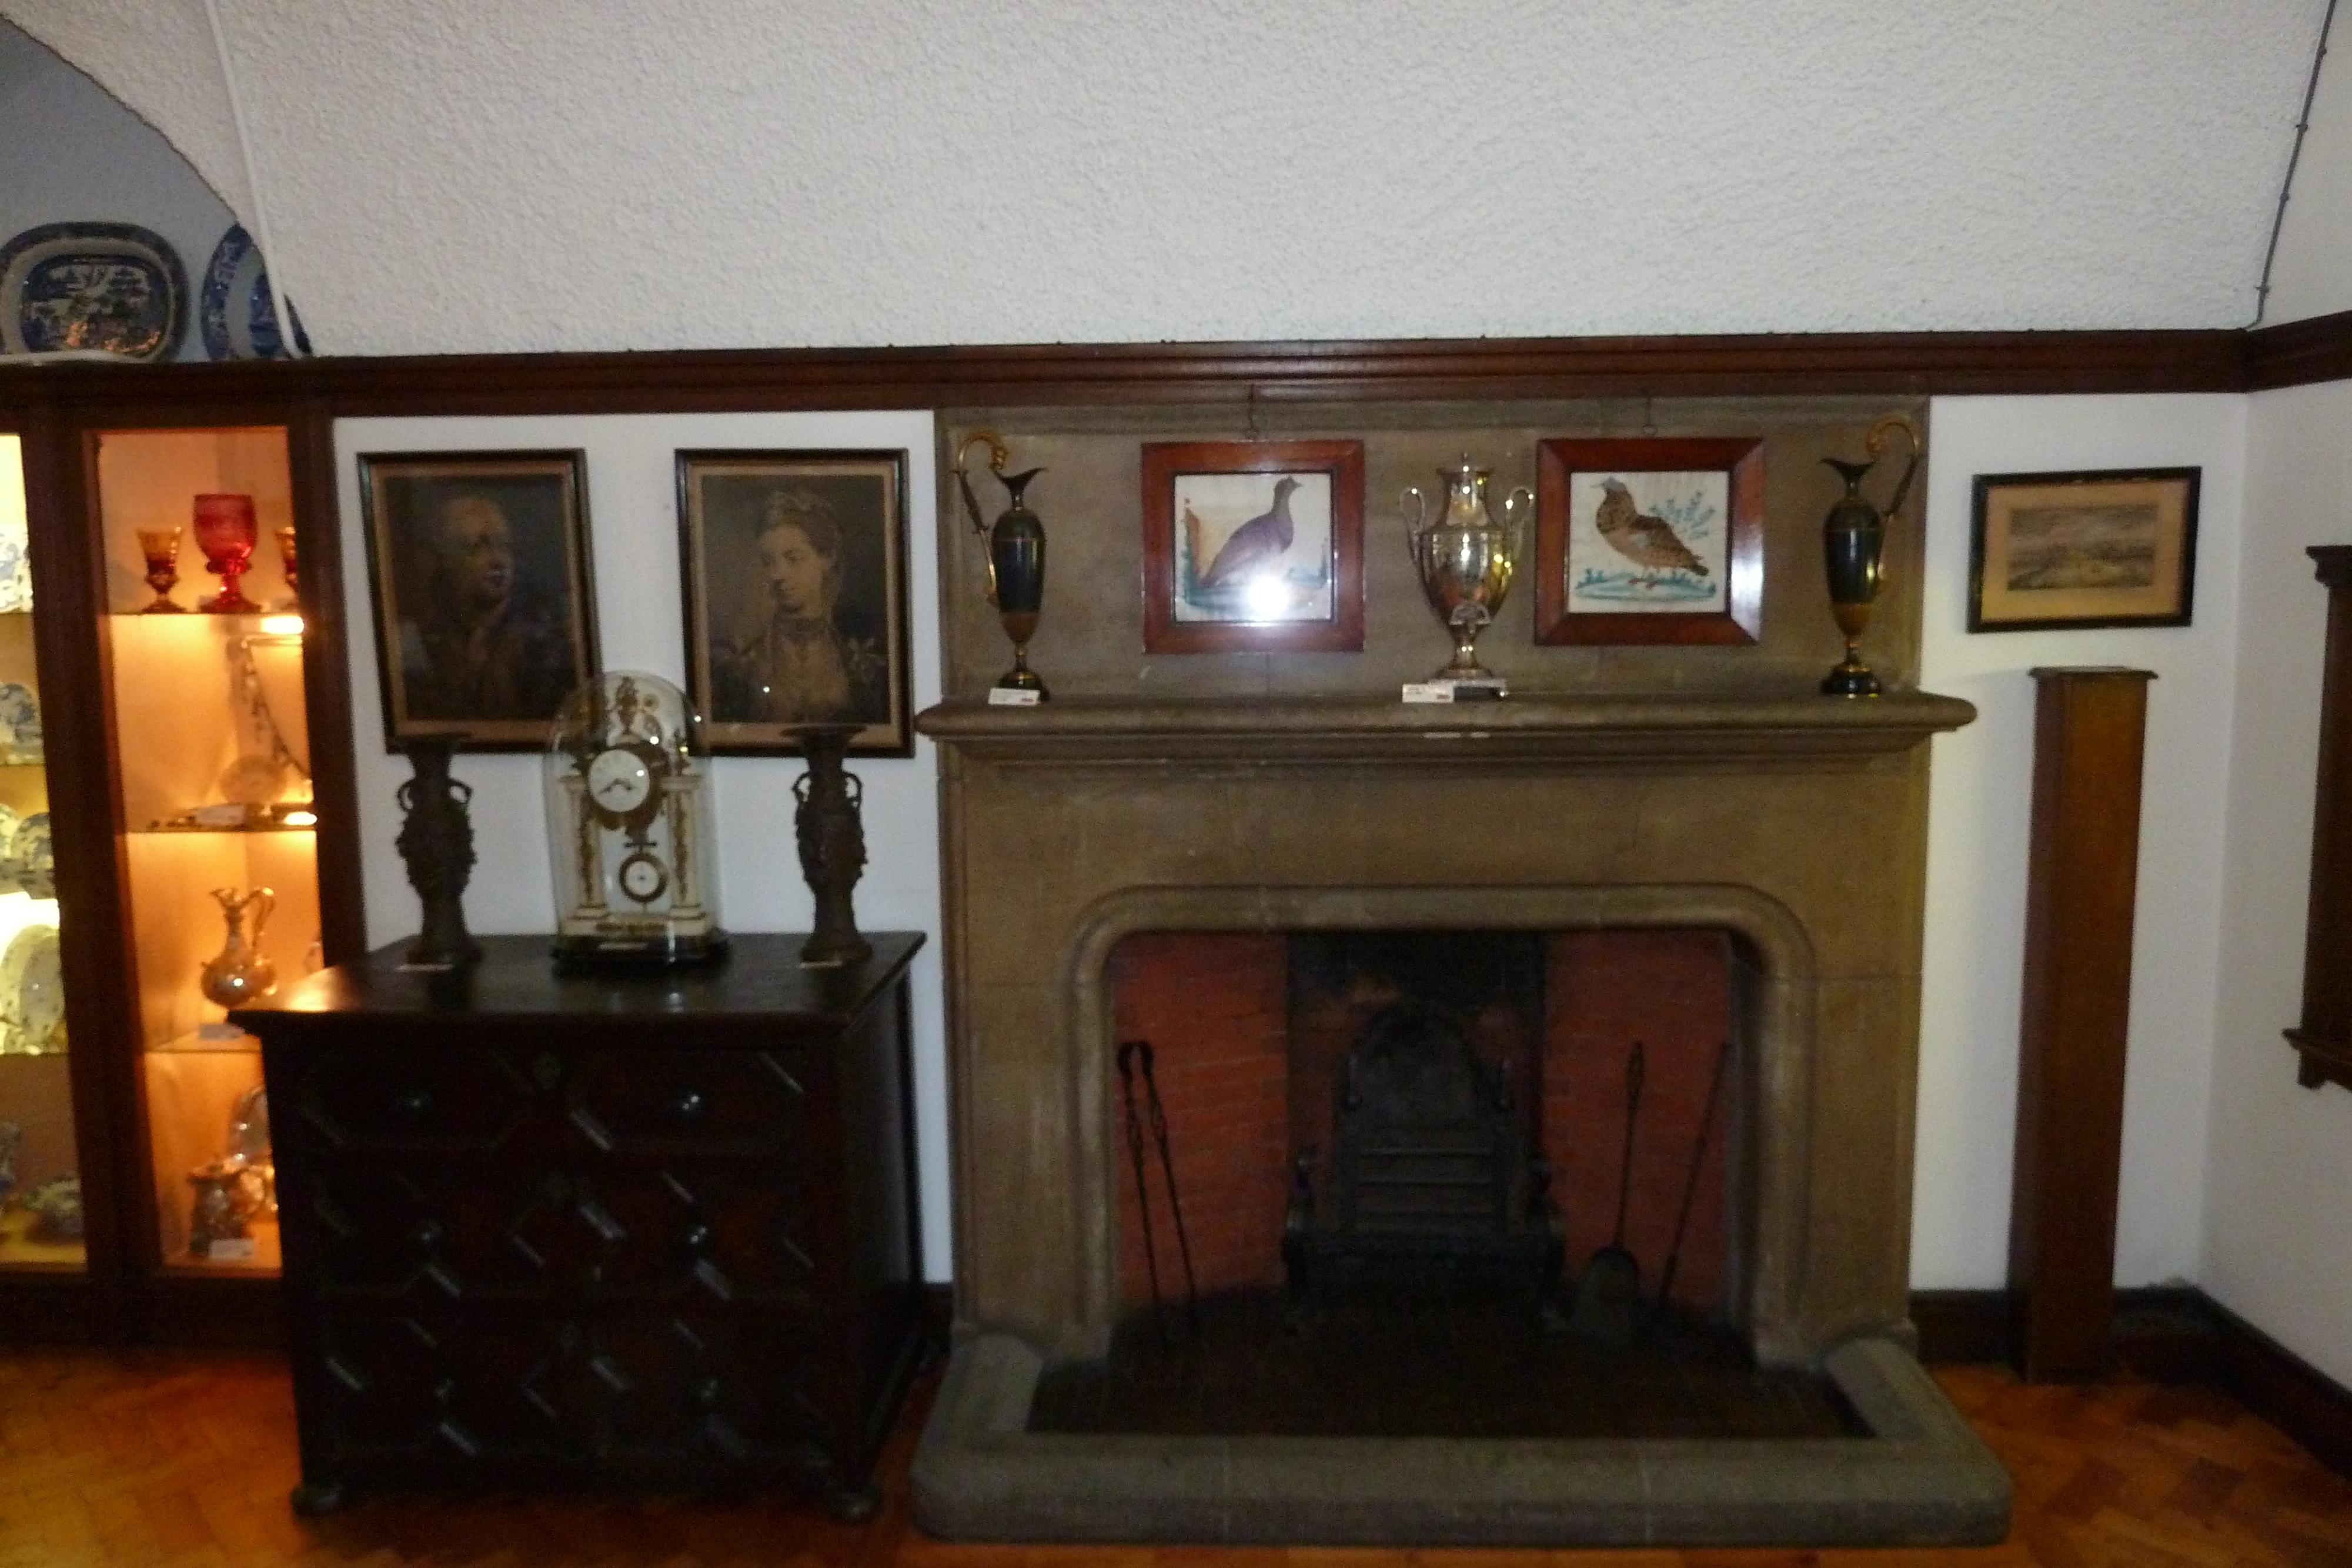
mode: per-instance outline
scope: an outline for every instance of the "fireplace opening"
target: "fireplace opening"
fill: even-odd
[[[1029,1430],[1350,1436],[1818,1437],[1863,1432],[1828,1379],[1802,1367],[1758,1367],[1745,1334],[1744,1126],[1738,938],[1718,928],[1641,929],[1144,933],[1123,938],[1108,964],[1120,1070],[1108,1077],[1118,1124],[1118,1320],[1107,1356],[1049,1367],[1031,1407]],[[1594,1309],[1596,1281],[1614,1281],[1617,1316]]]

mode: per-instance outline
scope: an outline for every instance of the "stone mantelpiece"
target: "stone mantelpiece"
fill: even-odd
[[[1413,707],[1378,699],[1145,702],[1096,698],[1019,710],[949,703],[918,720],[941,744],[960,1327],[1012,1332],[1056,1356],[1100,1353],[1115,1307],[1108,952],[1131,930],[1714,925],[1735,934],[1750,1047],[1742,1092],[1749,1127],[1740,1313],[1761,1355],[1808,1361],[1853,1335],[1906,1333],[1914,1085],[1924,862],[1927,737],[1969,721],[1969,704],[1915,693],[1859,704],[1804,695],[1570,697],[1524,694],[1490,706]]]

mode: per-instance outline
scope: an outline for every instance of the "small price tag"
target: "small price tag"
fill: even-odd
[[[1402,688],[1402,701],[1407,704],[1452,704],[1455,699],[1455,689],[1451,682],[1405,683]]]
[[[246,822],[247,808],[235,802],[200,806],[194,809],[191,814],[193,821],[199,826],[215,828],[242,826]]]
[[[1034,706],[1039,705],[1041,694],[1034,690],[1002,687],[992,687],[990,691],[988,700],[990,706]]]
[[[251,1260],[256,1255],[257,1244],[253,1238],[215,1239],[209,1246],[208,1260],[218,1262],[236,1262]]]

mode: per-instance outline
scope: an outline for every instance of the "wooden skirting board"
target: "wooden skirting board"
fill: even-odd
[[[2192,1286],[2117,1290],[2115,1341],[2118,1363],[2158,1383],[2217,1383],[2252,1412],[2280,1427],[2337,1473],[2352,1478],[2352,1392]],[[1910,1306],[1922,1361],[1931,1364],[2014,1362],[2016,1343],[2011,1293],[2001,1290],[1914,1291]]]

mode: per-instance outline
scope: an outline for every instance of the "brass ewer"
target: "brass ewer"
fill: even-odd
[[[1045,538],[1041,518],[1024,502],[1025,486],[1045,469],[1038,467],[1008,476],[1009,450],[994,431],[975,431],[958,448],[954,467],[959,492],[973,529],[988,540],[988,601],[997,607],[1003,626],[1014,646],[1014,666],[995,683],[997,690],[1034,693],[1039,702],[1050,695],[1042,679],[1027,666],[1027,647],[1038,626],[1045,582]],[[988,446],[991,470],[1006,488],[1009,505],[992,526],[982,522],[978,499],[965,473],[965,457],[975,444]]]
[[[1502,687],[1503,680],[1478,664],[1475,642],[1501,607],[1517,569],[1524,523],[1534,508],[1534,495],[1524,486],[1515,488],[1505,500],[1500,522],[1490,510],[1487,488],[1493,471],[1475,467],[1466,454],[1457,467],[1437,471],[1447,487],[1444,512],[1434,522],[1426,521],[1427,501],[1418,486],[1405,486],[1399,500],[1406,528],[1408,551],[1431,604],[1455,641],[1454,659],[1432,677],[1433,681]]]
[[[1825,561],[1832,614],[1845,640],[1845,656],[1821,683],[1822,695],[1871,698],[1882,695],[1881,683],[1859,655],[1858,645],[1869,622],[1881,584],[1883,551],[1887,526],[1897,521],[1924,451],[1918,431],[1906,415],[1894,413],[1878,420],[1865,437],[1868,460],[1859,464],[1826,457],[1822,460],[1843,476],[1846,490],[1826,514],[1824,538]],[[1860,486],[1883,455],[1888,433],[1899,429],[1909,438],[1911,457],[1883,515],[1863,494]]]

